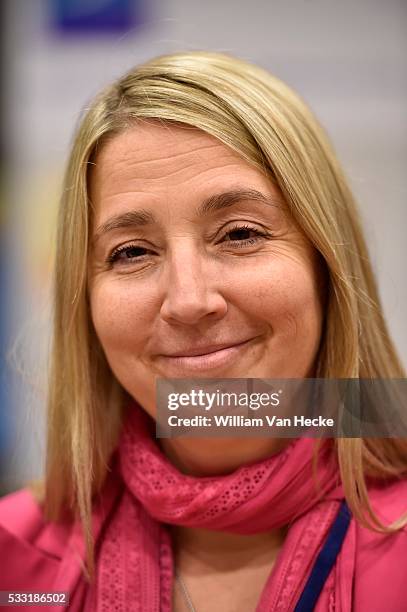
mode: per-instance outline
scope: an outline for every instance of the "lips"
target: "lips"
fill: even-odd
[[[254,344],[257,337],[231,344],[207,345],[204,347],[190,349],[171,354],[164,355],[162,354],[157,356],[156,364],[161,372],[168,376],[182,374],[216,371],[223,370],[232,366],[241,359]]]
[[[200,347],[195,347],[190,349],[179,351],[172,353],[163,353],[162,356],[167,357],[177,358],[188,357],[203,356],[209,354],[222,350],[238,346],[247,342],[252,339],[242,340],[234,341],[227,343],[215,345],[208,345]]]

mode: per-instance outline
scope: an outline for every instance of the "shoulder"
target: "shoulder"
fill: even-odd
[[[23,489],[10,494],[0,499],[0,527],[4,530],[17,537],[24,540],[32,540],[44,523],[41,507],[34,498],[29,489]]]
[[[58,590],[71,590],[81,574],[85,552],[82,528],[77,520],[46,521],[42,508],[29,489],[23,489],[0,499],[0,559],[7,558],[7,563],[0,573],[0,590],[50,590],[50,586],[55,584],[66,587]],[[103,526],[114,507],[115,501],[122,490],[120,481],[113,477],[107,479],[102,491],[95,499],[91,517],[93,534],[96,541],[103,533]]]
[[[374,510],[381,520],[387,524],[395,521],[407,513],[407,477],[393,481],[382,483],[375,483],[369,487],[369,499]],[[407,526],[404,526],[402,531],[407,532]]]
[[[62,556],[66,541],[69,536],[73,526],[72,522],[67,521],[65,522],[53,523],[46,521],[42,508],[38,501],[33,495],[32,491],[27,488],[3,497],[0,501],[0,529],[11,537],[37,548],[57,558]]]
[[[7,558],[7,563],[2,569],[0,580],[0,588],[7,590],[15,589],[26,590],[28,587],[35,590],[45,589],[53,579],[57,572],[64,544],[69,536],[69,529],[50,529],[50,524],[45,521],[41,507],[27,488],[3,497],[0,501],[0,558]]]
[[[373,510],[378,518],[385,526],[389,526],[403,517],[407,517],[407,478],[387,483],[381,483],[370,486],[368,490],[370,503]],[[387,534],[357,525],[357,540],[359,552],[364,555],[366,559],[370,556],[375,557],[379,554],[390,563],[398,563],[398,556],[402,551],[407,558],[407,525],[393,533]]]
[[[386,534],[368,529],[356,524],[355,589],[355,605],[357,610],[369,609],[369,605],[374,601],[377,609],[390,609],[396,612],[407,609],[407,595],[405,591],[405,586],[407,578],[407,570],[405,562],[407,558],[407,525],[394,533]],[[390,525],[407,513],[407,478],[390,483],[377,485],[369,487],[369,497],[372,508],[383,524]]]

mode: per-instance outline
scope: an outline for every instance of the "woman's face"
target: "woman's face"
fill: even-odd
[[[320,296],[321,276],[315,251],[289,217],[281,192],[263,174],[218,140],[197,129],[146,122],[116,136],[102,147],[92,168],[90,195],[94,210],[89,268],[89,293],[93,323],[111,369],[122,386],[154,417],[155,411],[155,378],[293,378],[311,376],[321,337],[322,311]]]

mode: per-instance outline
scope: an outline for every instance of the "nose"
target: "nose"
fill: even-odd
[[[215,320],[221,319],[227,313],[227,303],[217,287],[217,276],[204,255],[200,253],[195,249],[185,246],[175,249],[169,258],[165,278],[164,296],[160,312],[162,318],[167,322],[188,325],[195,325],[208,318]]]

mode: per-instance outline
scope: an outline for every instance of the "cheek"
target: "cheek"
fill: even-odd
[[[269,322],[273,330],[273,335],[277,335],[292,338],[309,338],[309,334],[319,339],[322,323],[322,308],[319,294],[316,286],[314,269],[309,265],[305,265],[301,262],[289,261],[265,270],[261,276],[263,280],[246,293],[252,297],[248,301],[254,314]]]
[[[153,416],[155,409],[155,386],[141,359],[152,325],[152,315],[154,311],[151,298],[148,294],[143,295],[138,291],[131,290],[121,282],[99,282],[91,288],[90,303],[92,320],[107,361],[114,375],[123,388]]]
[[[97,334],[108,359],[114,354],[130,351],[135,355],[143,346],[151,317],[152,309],[147,299],[140,300],[140,295],[128,287],[120,286],[120,283],[101,283],[92,288],[90,299],[92,320]]]

